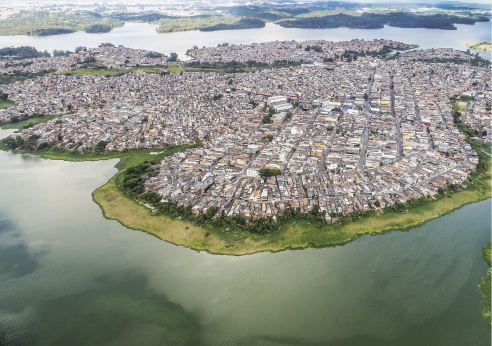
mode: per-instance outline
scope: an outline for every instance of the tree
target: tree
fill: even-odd
[[[168,61],[172,62],[176,62],[178,57],[178,54],[176,53],[170,53],[170,58],[169,56]]]
[[[265,177],[276,176],[281,174],[281,171],[277,169],[261,169],[259,170],[259,174],[261,177]]]
[[[210,206],[207,211],[206,213],[206,217],[209,219],[210,219],[215,215],[217,211],[216,207],[212,206]]]
[[[364,100],[366,100],[367,102],[368,98],[368,94],[366,93],[364,93]]]
[[[313,207],[312,211],[311,212],[312,215],[317,216],[319,215],[320,206],[317,204],[316,203]]]

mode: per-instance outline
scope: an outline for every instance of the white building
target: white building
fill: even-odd
[[[279,105],[287,103],[287,97],[285,96],[271,96],[273,97],[269,97],[267,101],[268,106],[273,107],[277,105]]]
[[[254,168],[248,168],[247,171],[247,176],[250,177],[256,177],[254,178],[260,177],[259,172],[259,170]]]

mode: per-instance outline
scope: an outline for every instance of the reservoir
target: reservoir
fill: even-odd
[[[372,40],[377,39],[389,39],[410,44],[418,44],[422,49],[435,48],[452,48],[464,51],[468,49],[465,43],[477,43],[491,40],[491,22],[480,22],[473,25],[464,25],[456,24],[457,30],[443,30],[416,28],[414,29],[390,27],[386,26],[381,29],[353,29],[347,28],[325,29],[312,29],[284,28],[269,22],[264,28],[256,29],[233,30],[206,32],[194,31],[160,34],[155,31],[156,26],[145,23],[127,23],[121,28],[113,29],[110,33],[98,34],[90,34],[83,32],[61,35],[37,37],[33,36],[0,36],[0,47],[17,46],[33,46],[39,50],[51,52],[55,49],[69,50],[73,51],[77,46],[95,47],[106,42],[131,48],[151,50],[163,53],[177,52],[180,59],[187,59],[184,53],[195,45],[200,46],[215,46],[226,42],[232,44],[246,44],[281,40],[294,40],[301,41],[322,39],[332,41],[340,41],[356,39]],[[491,53],[479,53],[484,58],[491,59]]]
[[[490,331],[482,316],[481,293],[477,287],[488,268],[481,258],[481,248],[490,240],[491,218],[491,199],[471,204],[417,228],[361,238],[340,247],[255,254],[241,257],[213,255],[173,245],[146,233],[128,229],[115,221],[106,220],[97,204],[92,201],[91,193],[116,173],[116,160],[93,162],[52,161],[0,151],[0,338],[2,345],[239,345],[244,346],[313,345],[367,345],[372,346],[413,345],[491,345]],[[466,51],[465,44],[491,40],[490,23],[478,23],[474,26],[460,25],[453,31],[385,27],[377,30],[337,29],[285,29],[271,23],[261,29],[228,31],[157,34],[152,25],[129,23],[106,34],[79,33],[45,37],[0,37],[0,47],[28,45],[41,50],[73,49],[77,46],[93,47],[104,42],[167,53],[176,51],[182,59],[186,50],[194,46],[215,46],[220,43],[247,43],[277,40],[306,40],[311,39],[342,40],[383,38],[418,44],[423,48],[449,47]],[[0,139],[10,134],[12,130],[0,130]],[[489,60],[490,54],[480,53]]]
[[[143,232],[127,229],[115,221],[106,220],[98,206],[92,201],[91,192],[116,173],[115,160],[96,162],[70,162],[45,160],[32,156],[0,152],[0,334],[5,345],[375,345],[457,345],[490,345],[490,331],[482,316],[481,293],[477,287],[488,268],[481,258],[481,249],[490,239],[490,221],[491,199],[469,205],[417,228],[374,236],[364,236],[346,245],[332,248],[262,253],[242,257],[212,255],[167,243]],[[0,138],[13,131],[0,130]]]

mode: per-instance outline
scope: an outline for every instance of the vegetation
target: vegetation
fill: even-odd
[[[168,146],[156,155],[150,155],[157,149],[132,150],[125,152],[109,152],[105,150],[82,153],[75,151],[69,151],[44,145],[43,150],[37,150],[32,146],[33,138],[19,144],[27,148],[32,147],[31,153],[44,158],[74,161],[83,161],[121,158],[116,167],[121,171],[105,185],[94,191],[93,198],[101,206],[106,217],[112,219],[116,219],[128,227],[146,231],[173,243],[216,253],[240,255],[262,251],[278,251],[290,248],[320,247],[339,245],[353,240],[365,233],[381,233],[388,230],[415,227],[433,218],[440,216],[466,204],[490,198],[490,158],[486,155],[484,165],[479,165],[476,173],[472,174],[473,183],[465,188],[455,186],[441,190],[434,200],[424,199],[414,200],[378,211],[372,210],[354,213],[346,216],[334,215],[336,221],[332,224],[327,224],[317,208],[313,208],[311,213],[303,214],[296,210],[289,210],[275,221],[271,219],[257,219],[240,216],[228,217],[210,210],[203,214],[197,215],[191,213],[190,208],[178,207],[173,203],[161,203],[155,194],[144,192],[139,187],[146,175],[155,174],[155,169],[152,165],[166,156],[192,146]],[[411,209],[406,213],[400,213],[403,208]],[[5,144],[1,144],[0,149],[9,149]],[[125,181],[127,170],[131,173]],[[472,146],[482,145],[474,141]],[[129,182],[136,177],[137,181]],[[135,170],[128,169],[137,166]]]
[[[108,18],[102,18],[96,13],[87,11],[80,13],[57,12],[43,11],[22,11],[0,21],[0,35],[28,35],[37,36],[61,34],[79,31],[83,31],[87,28],[96,25],[103,25],[111,28],[121,27],[124,23],[118,19]]]
[[[482,283],[478,286],[482,293],[484,300],[482,303],[484,307],[482,311],[487,324],[491,329],[491,267],[491,242],[488,242],[486,246],[481,250],[483,251],[482,258],[487,264],[489,267],[486,277],[482,278]]]
[[[17,71],[13,71],[13,72],[8,74],[4,73],[5,74],[0,74],[0,84],[11,84],[16,82],[17,81],[21,81],[35,78],[39,76],[42,76],[50,74],[56,72],[56,70],[54,69],[50,69],[48,70],[42,70],[38,72],[34,73]]]
[[[12,101],[4,99],[0,99],[0,109],[8,108],[9,107],[17,105]]]
[[[309,247],[321,247],[341,245],[357,238],[363,234],[382,233],[389,230],[402,229],[419,226],[427,221],[450,212],[467,204],[490,198],[490,160],[486,158],[488,170],[476,173],[473,184],[460,190],[448,189],[442,191],[444,195],[437,195],[435,199],[410,202],[413,206],[406,214],[399,211],[403,206],[398,206],[378,211],[371,211],[365,215],[349,215],[331,224],[327,224],[322,217],[312,214],[298,214],[295,210],[289,211],[276,222],[265,220],[253,222],[241,216],[230,218],[215,214],[213,219],[208,218],[206,214],[196,215],[191,213],[188,208],[179,208],[174,204],[169,202],[155,208],[151,203],[156,200],[149,195],[149,202],[142,200],[135,200],[129,196],[123,186],[124,172],[120,172],[105,185],[94,191],[93,198],[102,208],[105,216],[110,219],[115,219],[130,228],[145,231],[172,243],[215,253],[241,255],[264,251],[279,251],[287,249],[299,249]],[[142,204],[152,205],[152,211]],[[149,163],[156,158],[150,158]]]
[[[68,113],[62,114],[45,115],[41,114],[34,114],[30,116],[20,118],[12,117],[14,121],[0,123],[0,128],[5,129],[25,129],[31,127],[40,123],[45,123],[49,121],[60,117]]]
[[[231,24],[223,24],[225,23],[218,24],[208,27],[200,28],[200,31],[208,31],[229,30],[247,29],[254,28],[260,28],[265,27],[265,22],[260,19],[251,18],[243,18],[236,22]]]
[[[155,30],[159,33],[166,33],[186,31],[199,30],[203,28],[209,27],[220,24],[232,24],[237,22],[238,18],[233,16],[225,15],[199,15],[201,16],[196,16],[176,18],[164,18],[151,23],[161,25]]]
[[[492,63],[490,61],[479,56],[478,52],[477,54],[471,56],[469,60],[468,59],[456,58],[443,58],[423,59],[419,59],[419,61],[422,61],[428,63],[446,63],[463,64],[468,63],[468,60],[472,66],[488,66]],[[414,61],[416,60],[415,58]]]
[[[49,57],[50,55],[47,51],[43,52],[39,52],[36,48],[28,46],[22,46],[20,47],[10,47],[0,48],[0,57],[15,57],[21,59],[33,58],[44,57]]]
[[[96,24],[85,27],[85,31],[87,33],[105,33],[110,32],[112,28],[110,25],[100,24]]]
[[[262,177],[269,177],[274,176],[281,175],[281,171],[277,169],[260,169],[259,171],[259,175]]]
[[[367,13],[357,14],[352,12],[351,14],[339,13],[331,15],[306,17],[299,16],[294,19],[286,19],[277,23],[283,27],[290,28],[333,28],[344,27],[364,29],[371,29],[382,28],[386,25],[395,27],[410,28],[420,28],[437,29],[456,30],[455,24],[474,24],[477,22],[486,22],[490,20],[484,16],[474,17],[464,17],[445,14],[421,15],[405,12],[392,12],[385,14]]]
[[[482,43],[472,44],[466,44],[466,46],[470,48],[478,51],[487,52],[492,52],[492,43],[490,42],[480,42]]]

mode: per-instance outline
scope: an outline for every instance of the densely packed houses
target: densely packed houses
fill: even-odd
[[[194,213],[200,213],[215,205],[219,213],[256,218],[270,216],[274,219],[289,207],[308,212],[317,204],[328,221],[342,214],[382,207],[436,193],[439,188],[465,181],[478,162],[478,156],[465,141],[466,136],[454,126],[449,99],[463,95],[475,95],[462,117],[464,122],[478,123],[490,133],[490,111],[486,111],[490,96],[490,69],[465,64],[427,63],[414,58],[434,56],[437,50],[410,52],[410,56],[386,61],[371,57],[362,57],[349,63],[343,61],[333,65],[309,65],[236,74],[202,73],[197,72],[164,75],[141,73],[131,73],[117,77],[51,75],[9,85],[2,88],[17,105],[0,111],[1,121],[32,114],[55,114],[72,110],[71,114],[22,130],[20,137],[40,136],[36,143],[46,142],[68,150],[91,150],[102,141],[107,142],[106,150],[121,150],[139,148],[154,148],[155,153],[168,144],[186,144],[201,140],[203,147],[183,151],[167,157],[158,165],[158,174],[146,180],[145,188],[160,195],[163,200],[193,207]],[[259,177],[262,169],[281,171],[279,176]],[[270,106],[283,109],[265,121]]]
[[[385,47],[402,50],[409,49],[408,45],[403,43],[385,39],[369,41],[354,39],[355,40],[337,42],[321,40],[314,40],[299,42],[293,40],[289,41],[278,41],[262,43],[256,43],[245,45],[220,45],[217,47],[206,47],[200,48],[196,47],[188,51],[188,55],[200,62],[228,62],[235,61],[244,63],[250,61],[271,63],[282,60],[293,61],[302,61],[306,62],[322,60],[326,58],[336,59],[336,56],[342,56],[344,52],[375,53],[382,51]]]
[[[148,65],[165,64],[169,61],[167,56],[159,53],[151,52],[144,50],[132,49],[121,46],[116,47],[112,45],[101,45],[100,47],[87,49],[85,48],[81,49],[76,53],[61,56],[8,60],[0,60],[0,73],[8,74],[13,72],[36,73],[45,70],[52,70],[63,71],[73,68],[77,68],[87,63],[96,62],[100,65],[108,67],[127,65],[133,66],[138,65]]]

